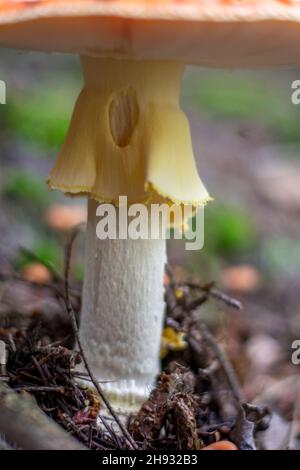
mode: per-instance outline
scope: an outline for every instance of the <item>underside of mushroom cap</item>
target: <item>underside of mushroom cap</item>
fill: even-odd
[[[270,67],[299,65],[300,57],[296,46],[300,40],[300,5],[298,0],[123,0],[84,0],[0,1],[0,46],[34,50],[65,52],[104,57],[159,60],[178,60],[187,63],[216,67]]]

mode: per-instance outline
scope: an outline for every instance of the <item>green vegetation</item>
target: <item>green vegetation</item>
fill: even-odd
[[[5,179],[2,185],[1,192],[3,196],[9,197],[19,201],[33,203],[36,207],[43,208],[46,206],[50,198],[45,186],[45,182],[44,179],[33,173],[26,171],[15,170],[9,172]]]
[[[244,120],[251,120],[273,131],[277,139],[283,142],[300,143],[299,123],[300,117],[300,107],[292,105],[290,83],[279,84],[266,80],[262,81],[258,75],[251,77],[229,72],[210,73],[202,71],[198,73],[193,73],[187,77],[184,89],[184,98],[190,107],[195,107],[210,114],[214,118]]]
[[[61,248],[58,243],[54,240],[50,239],[45,239],[37,242],[32,246],[32,250],[21,249],[14,261],[14,264],[17,270],[20,270],[26,266],[34,261],[38,261],[47,266],[55,267],[56,270],[60,264],[62,254],[61,253]]]
[[[14,92],[10,101],[6,108],[5,122],[6,128],[12,132],[16,137],[22,139],[28,143],[40,146],[47,150],[55,150],[59,148],[64,140],[68,127],[74,103],[76,98],[73,87],[62,86],[58,87],[53,86],[50,88],[45,88],[25,93],[23,92]]]
[[[216,205],[212,206],[205,209],[205,249],[212,254],[222,256],[220,257],[233,256],[242,252],[250,249],[254,246],[256,237],[255,233],[255,229],[251,223],[250,217],[244,211],[237,207],[214,204]]]
[[[263,243],[261,253],[263,264],[270,275],[274,276],[274,272],[278,276],[297,276],[299,272],[300,261],[299,240],[286,237],[274,237],[273,239],[269,239]]]
[[[84,267],[82,263],[78,262],[72,266],[72,275],[76,282],[81,283],[83,282],[84,278]]]

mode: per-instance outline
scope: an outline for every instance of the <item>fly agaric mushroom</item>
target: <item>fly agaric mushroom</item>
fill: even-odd
[[[197,174],[187,121],[179,106],[180,83],[185,63],[214,67],[248,67],[287,66],[299,64],[299,54],[296,45],[300,37],[300,3],[292,0],[185,0],[86,0],[0,1],[0,46],[33,50],[77,53],[81,56],[85,85],[76,105],[67,139],[48,180],[49,186],[73,195],[88,195],[89,203],[81,334],[88,357],[99,379],[113,381],[105,387],[123,406],[143,400],[159,369],[158,362],[163,315],[163,275],[166,256],[165,240],[98,240],[96,236],[96,202],[110,202],[116,204],[120,195],[127,195],[129,203],[162,201],[202,206],[210,199]]]

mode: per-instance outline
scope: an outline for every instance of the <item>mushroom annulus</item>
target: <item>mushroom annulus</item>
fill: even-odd
[[[108,202],[116,207],[120,196],[126,196],[130,204],[143,203],[149,206],[158,201],[180,205],[203,206],[210,198],[197,173],[187,120],[179,105],[180,87],[185,64],[213,67],[235,67],[248,68],[298,65],[300,61],[297,47],[300,37],[300,3],[295,0],[213,0],[81,0],[9,1],[0,1],[0,46],[19,49],[80,54],[85,84],[76,104],[66,140],[48,179],[49,187],[73,195],[86,195],[88,199],[88,218],[86,242],[85,276],[82,301],[81,336],[88,359],[98,379],[104,381],[106,393],[121,408],[136,407],[146,398],[159,370],[159,354],[164,312],[163,277],[166,258],[166,241],[162,239],[113,239],[99,240],[96,235],[97,207]]]

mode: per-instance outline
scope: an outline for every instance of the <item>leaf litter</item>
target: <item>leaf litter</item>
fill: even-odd
[[[101,384],[96,383],[79,342],[77,324],[80,308],[80,286],[72,286],[69,279],[71,252],[77,231],[73,233],[66,250],[65,276],[55,275],[48,285],[35,285],[12,271],[0,272],[1,284],[23,284],[29,291],[33,290],[57,303],[62,311],[55,318],[55,328],[49,326],[49,317],[33,310],[21,323],[13,321],[15,317],[10,311],[7,320],[0,323],[0,340],[5,342],[8,357],[6,368],[0,378],[20,394],[30,394],[43,411],[88,448],[98,450],[133,449],[160,450],[199,450],[219,443],[228,442],[228,448],[234,444],[239,450],[256,450],[260,445],[257,437],[269,428],[271,417],[269,407],[245,403],[238,378],[226,354],[199,314],[202,307],[213,299],[232,309],[242,310],[242,305],[239,301],[220,291],[213,284],[201,285],[195,282],[177,282],[171,268],[167,267],[165,278],[166,294],[166,311],[162,361],[162,371],[152,392],[137,414],[129,417],[126,424],[112,408],[102,391]],[[93,389],[83,385],[78,379],[82,377],[96,385]],[[79,374],[75,366],[83,362],[88,372]],[[58,334],[60,322],[64,336]],[[106,406],[109,413],[102,413]],[[72,348],[76,341],[78,347]]]

